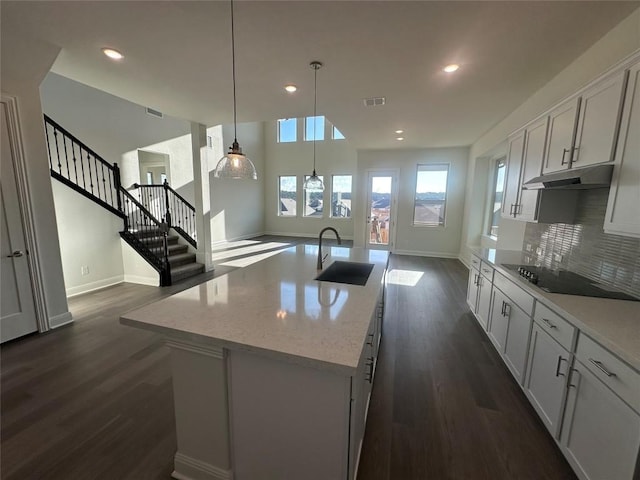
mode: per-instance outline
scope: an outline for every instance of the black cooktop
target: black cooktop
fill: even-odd
[[[504,264],[503,266],[517,273],[522,277],[539,288],[550,293],[555,293],[584,296],[605,298],[636,301],[640,301],[640,299],[617,290],[611,287],[597,283],[592,280],[570,271],[564,270],[552,270],[544,267],[540,267],[529,265],[516,265]]]

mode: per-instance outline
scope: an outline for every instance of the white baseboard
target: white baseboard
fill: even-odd
[[[470,267],[469,262],[466,260],[468,259],[463,256],[464,255],[460,255],[458,258],[459,261],[464,264],[467,268],[468,270]]]
[[[146,277],[142,276],[125,274],[123,281],[129,283],[133,283],[152,286],[160,286],[159,274],[155,277]]]
[[[407,255],[429,257],[443,258],[458,259],[460,254],[454,254],[438,252],[413,251],[406,250],[396,250],[392,253],[400,255]]]
[[[75,287],[71,287],[66,289],[66,294],[68,298],[100,289],[113,285],[121,283],[125,280],[123,275],[119,275],[113,277],[100,280]]]
[[[49,327],[52,329],[57,328],[62,326],[73,322],[72,314],[70,312],[66,312],[49,318]]]
[[[174,458],[174,470],[172,474],[172,478],[179,480],[230,480],[233,478],[232,471],[223,469],[199,460],[187,456],[178,452]]]

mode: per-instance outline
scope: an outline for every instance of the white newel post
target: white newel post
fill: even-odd
[[[207,134],[205,126],[199,123],[191,122],[192,154],[194,178],[194,186],[196,217],[197,247],[196,257],[197,261],[205,265],[205,271],[209,271],[213,269],[213,265],[211,253],[211,216],[210,201],[209,170],[207,150]]]
[[[174,470],[172,477],[179,480],[232,480],[230,457],[226,358],[225,349],[171,338],[167,338],[166,343],[171,349],[171,353],[175,414],[178,449],[174,459]]]

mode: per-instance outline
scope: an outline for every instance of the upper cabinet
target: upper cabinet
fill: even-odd
[[[541,119],[534,122],[526,127],[525,142],[523,158],[520,191],[520,197],[518,201],[518,209],[517,214],[522,220],[534,222],[537,218],[538,202],[540,192],[536,190],[526,190],[522,188],[523,184],[541,174],[542,163],[547,135],[549,117],[546,116]]]
[[[550,126],[549,130],[546,154],[543,165],[542,173],[544,174],[557,171],[568,168],[570,164],[575,130],[576,119],[579,109],[580,99],[576,98],[565,102],[553,109],[549,114],[549,122]]]
[[[552,110],[549,115],[550,123],[546,155],[541,173],[545,174],[571,168],[575,168],[612,161],[616,143],[616,134],[618,130],[626,77],[626,72],[620,72],[595,84],[584,91],[579,97],[566,101]]]
[[[518,199],[520,188],[520,178],[523,156],[525,130],[521,131],[511,136],[508,141],[508,147],[505,185],[501,216],[507,218],[516,216]]]
[[[623,114],[617,146],[615,153],[615,163],[604,225],[605,232],[616,234],[640,237],[640,136],[637,132],[640,132],[640,61],[630,68],[628,85],[623,110]]]

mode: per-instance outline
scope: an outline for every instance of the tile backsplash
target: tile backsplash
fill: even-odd
[[[545,224],[527,223],[522,251],[527,251],[529,246],[537,263],[548,268],[569,270],[606,285],[612,286],[619,290],[636,297],[640,297],[640,239],[604,233],[603,226],[609,189],[580,190],[579,197],[579,206],[575,224]]]

